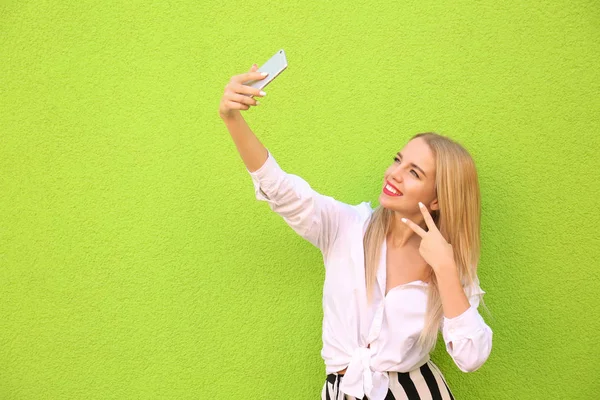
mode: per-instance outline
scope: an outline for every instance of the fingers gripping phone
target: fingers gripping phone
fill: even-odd
[[[280,49],[266,62],[256,71],[259,72],[268,72],[268,75],[264,79],[247,81],[242,84],[261,90],[265,87],[272,81],[282,72],[287,68],[287,61],[285,53],[283,49]]]

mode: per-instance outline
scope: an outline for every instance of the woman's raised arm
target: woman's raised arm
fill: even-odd
[[[255,72],[256,66],[252,66],[251,72],[232,77],[226,88],[220,107],[219,114],[225,123],[253,181],[256,199],[267,202],[272,210],[282,216],[286,223],[301,236],[320,249],[325,259],[342,225],[352,223],[360,213],[358,206],[352,206],[316,192],[302,177],[285,172],[248,126],[239,110],[246,110],[257,102],[245,94],[259,95],[258,89],[243,85],[241,82],[259,78]]]
[[[240,155],[248,170],[252,172],[257,170],[263,165],[267,158],[267,150],[252,131],[242,116],[240,110],[247,110],[251,106],[259,104],[252,96],[264,96],[265,94],[258,89],[242,84],[242,82],[261,79],[265,77],[256,71],[257,67],[255,63],[248,73],[233,76],[225,87],[225,91],[220,103],[219,111],[219,115],[224,122],[235,144]]]

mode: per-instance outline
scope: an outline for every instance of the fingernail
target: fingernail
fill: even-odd
[[[424,207],[424,205],[420,202],[418,203],[420,207]]]
[[[259,103],[257,100],[256,105],[260,105],[260,101]]]
[[[259,94],[262,96],[266,96],[266,93],[264,91],[260,91]]]
[[[261,75],[264,76],[268,75],[268,73],[266,72],[262,72]]]
[[[403,221],[401,222],[405,222],[408,220],[405,218],[400,219]]]

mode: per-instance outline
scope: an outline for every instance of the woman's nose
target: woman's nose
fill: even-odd
[[[401,169],[395,169],[390,173],[392,179],[389,180],[393,183],[394,181],[400,183],[402,182],[402,174],[400,170]]]

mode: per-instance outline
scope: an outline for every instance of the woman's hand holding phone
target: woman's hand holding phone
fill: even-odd
[[[263,75],[257,71],[259,67],[255,63],[249,72],[233,76],[225,87],[225,90],[220,102],[219,110],[219,114],[222,119],[230,118],[242,110],[248,110],[252,106],[256,106],[260,104],[253,96],[258,96],[263,97],[267,94],[258,89],[243,84],[242,82],[261,80],[265,78],[268,74]]]

